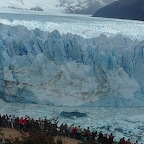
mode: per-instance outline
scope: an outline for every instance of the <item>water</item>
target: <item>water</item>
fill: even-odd
[[[33,118],[38,118],[36,119],[40,118],[38,117],[51,119],[52,118],[59,117],[59,126],[63,121],[63,123],[67,123],[69,125],[73,124],[76,126],[81,125],[82,128],[85,128],[90,127],[92,131],[93,130],[103,131],[103,133],[109,133],[107,134],[113,133],[115,137],[116,142],[117,141],[121,138],[119,137],[126,136],[124,137],[129,138],[133,141],[134,141],[139,138],[140,138],[141,141],[144,132],[144,128],[142,127],[144,124],[144,117],[143,110],[144,112],[144,107],[132,108],[106,108],[76,107],[59,107],[42,105],[34,104],[11,103],[7,103],[2,100],[0,100],[1,110],[0,108],[0,113],[3,114],[9,114],[19,116],[23,116],[27,115]],[[63,111],[71,112],[76,111],[88,114],[87,115],[87,117],[79,118],[71,118],[71,119],[60,117],[60,113]]]

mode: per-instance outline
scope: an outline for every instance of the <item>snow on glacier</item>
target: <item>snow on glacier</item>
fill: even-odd
[[[29,16],[28,19],[26,15],[13,15],[9,14],[5,20],[4,15],[0,16],[0,47],[0,97],[2,98],[0,101],[1,108],[0,113],[16,114],[17,115],[22,116],[27,114],[34,117],[45,116],[49,118],[53,116],[59,116],[60,112],[65,111],[78,111],[87,113],[88,117],[84,118],[65,119],[60,117],[59,118],[61,122],[74,123],[83,127],[90,126],[92,129],[103,130],[103,132],[113,132],[115,135],[117,140],[122,136],[130,137],[133,141],[136,139],[143,141],[142,137],[144,132],[143,126],[144,120],[143,110],[144,102],[143,96],[144,90],[144,82],[143,78],[144,70],[143,60],[144,62],[143,51],[144,44],[143,39],[143,22],[133,21],[112,20],[104,19],[95,19],[84,17],[80,18],[76,17],[67,18],[69,17],[48,16],[41,17],[37,20],[38,16]],[[121,26],[117,25],[117,23],[121,23]],[[137,29],[133,28],[137,25]],[[32,112],[28,110],[32,108]],[[13,103],[6,103],[8,102],[15,102]]]
[[[29,30],[31,30],[37,28],[43,31],[47,31],[51,32],[55,30],[56,29],[62,34],[71,33],[74,35],[78,35],[85,38],[91,38],[99,36],[100,34],[104,34],[108,36],[113,36],[117,34],[121,34],[130,38],[133,39],[143,40],[144,38],[144,34],[143,36],[144,31],[144,27],[143,22],[138,21],[122,20],[115,19],[97,18],[92,18],[89,16],[80,15],[74,16],[75,15],[61,16],[40,15],[32,14],[34,15],[30,14],[28,16],[25,14],[13,14],[1,13],[0,16],[0,23],[13,26],[20,25],[26,26]],[[118,22],[120,26],[117,25]]]

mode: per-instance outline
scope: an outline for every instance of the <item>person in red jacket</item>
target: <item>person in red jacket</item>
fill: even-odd
[[[127,144],[131,144],[130,139],[129,139],[124,143]]]
[[[111,133],[109,137],[109,144],[112,144],[114,139],[114,137],[112,133]]]
[[[120,139],[119,144],[125,144],[126,142],[124,137]]]
[[[23,124],[26,125],[27,125],[27,118],[23,119]]]
[[[73,132],[73,134],[74,138],[78,138],[76,137],[77,135],[77,127],[75,127],[72,132]]]
[[[23,125],[24,125],[23,121],[23,117],[21,117],[21,119],[19,121],[20,129],[23,129]]]
[[[88,127],[86,131],[87,136],[87,140],[90,140],[91,134],[89,127]]]

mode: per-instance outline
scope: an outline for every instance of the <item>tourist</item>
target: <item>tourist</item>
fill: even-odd
[[[109,144],[113,144],[114,137],[112,133],[111,133],[109,137]]]

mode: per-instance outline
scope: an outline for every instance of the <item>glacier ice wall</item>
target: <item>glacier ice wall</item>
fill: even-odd
[[[0,97],[8,102],[18,102],[35,103],[62,106],[64,105],[69,106],[78,106],[82,105],[93,106],[143,106],[144,102],[143,96],[144,92],[144,58],[143,54],[144,50],[144,42],[138,43],[137,41],[133,41],[120,35],[117,35],[109,38],[104,35],[100,35],[98,38],[86,39],[79,36],[68,33],[62,35],[56,30],[50,33],[48,32],[44,32],[38,29],[30,30],[23,26],[9,26],[0,24]]]

